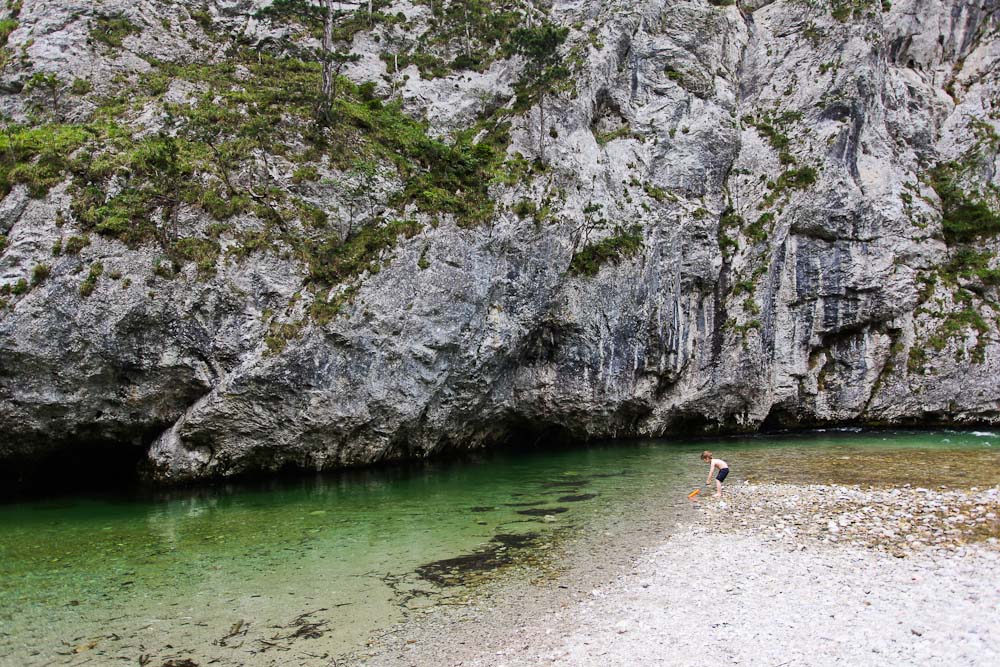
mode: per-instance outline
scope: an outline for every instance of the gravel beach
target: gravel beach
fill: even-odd
[[[558,576],[499,588],[473,604],[430,612],[387,635],[356,661],[368,665],[474,665],[481,666],[572,665],[688,665],[705,663],[771,666],[800,665],[1000,665],[1000,490],[867,489],[846,486],[736,485],[722,500],[711,498],[693,504],[691,518],[667,531],[667,537],[651,543],[649,533],[636,533],[623,543],[571,553],[568,566]]]

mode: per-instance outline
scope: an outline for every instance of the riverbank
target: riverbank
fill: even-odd
[[[519,584],[487,596],[473,605],[436,611],[391,632],[355,660],[367,665],[434,665],[519,666],[549,664],[581,666],[650,664],[679,666],[706,662],[749,665],[911,664],[987,665],[1000,663],[1000,581],[995,574],[1000,563],[1000,490],[864,489],[847,485],[737,485],[721,501],[711,498],[692,504],[689,519],[651,547],[648,533],[628,533],[625,542],[592,551],[578,549],[563,572],[550,579]]]

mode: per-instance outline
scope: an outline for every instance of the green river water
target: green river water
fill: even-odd
[[[707,467],[697,459],[701,449],[712,449],[732,465],[729,483],[768,482],[981,487],[1000,483],[1000,435],[983,432],[885,433],[833,433],[691,442],[643,441],[546,452],[496,454],[474,463],[436,463],[418,467],[282,480],[264,485],[230,485],[142,498],[80,496],[0,505],[0,665],[163,664],[189,658],[200,664],[305,664],[308,655],[328,664],[330,657],[358,647],[405,616],[475,595],[475,582],[544,567],[545,554],[589,531],[604,530],[643,511],[682,518],[689,505],[685,494],[703,483]]]

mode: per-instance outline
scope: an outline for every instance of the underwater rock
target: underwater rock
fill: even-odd
[[[572,495],[559,497],[557,500],[559,502],[579,502],[589,500],[597,497],[597,494],[593,493],[588,494]]]
[[[544,516],[560,514],[569,511],[569,508],[559,507],[553,508],[540,508],[520,510],[516,512],[521,515],[532,516]]]
[[[418,567],[415,571],[421,578],[441,586],[453,586],[473,583],[502,567],[516,562],[522,552],[537,544],[541,536],[537,533],[522,533],[520,534],[498,534],[484,547],[472,553],[432,562]]]

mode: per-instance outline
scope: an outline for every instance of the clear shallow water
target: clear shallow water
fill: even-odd
[[[201,664],[323,664],[410,614],[467,599],[470,589],[456,585],[489,573],[505,577],[512,567],[531,569],[551,544],[588,530],[601,530],[642,510],[680,516],[687,511],[686,493],[703,483],[707,467],[697,459],[701,449],[712,449],[733,467],[729,482],[847,483],[979,487],[1000,483],[1000,435],[989,433],[868,434],[844,433],[688,443],[649,441],[553,452],[496,456],[475,464],[430,465],[416,470],[371,472],[274,482],[265,487],[233,486],[141,500],[65,498],[0,506],[0,665],[140,663],[140,656],[157,667],[169,659],[190,658]]]

